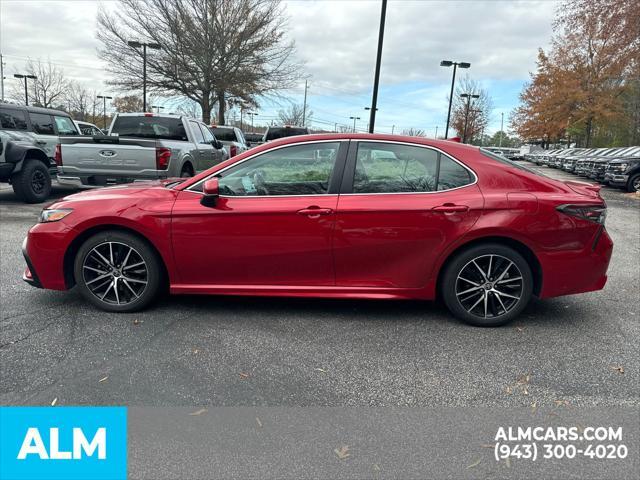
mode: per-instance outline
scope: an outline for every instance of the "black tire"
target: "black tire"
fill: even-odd
[[[48,167],[38,160],[25,160],[21,171],[15,174],[11,177],[11,181],[14,192],[19,199],[28,203],[40,203],[47,200],[51,191],[51,179]]]
[[[194,172],[192,167],[191,165],[187,163],[188,164],[183,165],[180,175],[181,178],[189,178],[194,176]]]
[[[640,191],[640,173],[636,173],[635,175],[632,175],[628,182],[627,187],[627,191],[632,193]]]
[[[452,314],[459,319],[469,324],[484,327],[495,327],[507,324],[517,317],[530,301],[533,289],[533,279],[530,267],[525,259],[514,249],[500,244],[488,243],[468,248],[455,256],[449,263],[443,275],[440,289],[443,300]],[[489,271],[488,281],[484,280]],[[479,305],[472,305],[478,301]]]
[[[144,309],[155,299],[164,282],[164,271],[159,257],[152,247],[144,240],[132,234],[118,231],[105,231],[92,236],[81,245],[74,260],[74,276],[81,293],[87,300],[100,309],[111,312],[134,312]],[[100,254],[105,258],[106,262],[100,259]],[[104,298],[98,298],[106,291]],[[144,265],[136,267],[141,261]],[[115,283],[109,287],[109,282]],[[113,249],[111,255],[109,249]],[[96,279],[101,276],[105,278]],[[140,273],[144,269],[144,274]]]

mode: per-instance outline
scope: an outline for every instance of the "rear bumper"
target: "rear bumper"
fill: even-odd
[[[69,186],[79,188],[93,188],[139,182],[142,181],[146,182],[150,180],[160,180],[168,178],[168,174],[165,172],[154,175],[141,177],[128,176],[118,177],[120,176],[97,175],[93,175],[71,176],[59,173],[57,178],[60,185]]]
[[[587,292],[603,289],[607,281],[607,272],[613,249],[613,243],[606,230],[603,226],[594,236],[591,243],[583,250],[571,252],[559,252],[543,254],[540,259],[543,269],[543,283],[539,298],[546,298]]]

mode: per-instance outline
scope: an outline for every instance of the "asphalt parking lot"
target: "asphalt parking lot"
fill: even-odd
[[[193,296],[163,298],[154,308],[139,314],[106,314],[84,303],[76,291],[56,292],[35,289],[20,280],[24,266],[20,246],[29,227],[36,222],[42,205],[26,205],[15,201],[11,188],[4,184],[0,189],[0,252],[2,320],[0,326],[0,404],[68,405],[99,404],[124,404],[132,406],[214,405],[219,406],[502,406],[554,405],[557,401],[572,405],[627,406],[640,404],[640,201],[611,188],[602,188],[610,209],[606,225],[615,243],[608,284],[603,291],[534,302],[517,322],[501,329],[477,329],[455,321],[441,305],[420,302],[346,301],[199,297]],[[573,176],[542,167],[552,175],[569,178]],[[56,187],[54,197],[70,192]]]

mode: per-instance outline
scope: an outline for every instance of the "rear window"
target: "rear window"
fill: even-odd
[[[305,135],[309,133],[307,128],[299,127],[269,127],[265,135],[265,141],[268,141],[286,137],[301,135]]]
[[[488,150],[484,148],[479,148],[480,152],[485,156],[491,159],[508,166],[531,173],[541,177],[549,178],[541,172],[527,167],[521,164],[514,161],[508,159],[500,155],[495,154]]]
[[[26,118],[23,111],[11,109],[6,109],[2,108],[0,111],[0,127],[4,129],[11,130],[17,130],[26,131],[27,127]]]
[[[222,141],[235,142],[237,141],[236,137],[235,132],[232,128],[211,127],[210,130],[213,134],[217,140]]]
[[[128,116],[118,116],[115,121],[111,133],[126,137],[131,137],[174,140],[183,141],[188,140],[184,126],[180,118],[162,117]]]

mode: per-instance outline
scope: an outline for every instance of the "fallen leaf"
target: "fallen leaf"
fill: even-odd
[[[348,458],[350,455],[349,450],[349,446],[343,446],[339,449],[334,449],[335,454],[339,457],[338,458],[342,460]]]
[[[207,410],[203,408],[191,413],[188,414],[191,416],[198,416],[208,411]]]
[[[496,446],[493,444],[483,444],[479,446],[482,448],[488,448],[492,449]]]
[[[377,464],[373,464],[373,470],[375,471],[379,471],[381,470],[379,466]]]
[[[198,349],[194,349],[193,352],[193,354],[196,354],[200,351]]]
[[[537,408],[537,403],[535,402],[534,401],[531,405],[532,412],[535,412]]]
[[[512,394],[512,388],[509,386],[508,385],[505,389],[506,393],[508,394]]]
[[[141,320],[135,319],[133,322],[134,325],[138,325],[143,323],[145,321]]]
[[[262,422],[261,421],[258,417],[256,417],[256,421],[259,428],[262,428],[263,426]]]
[[[621,374],[624,374],[625,372],[623,367],[621,366],[611,366],[611,368]]]
[[[245,379],[249,377],[249,374],[247,373],[240,372],[239,374],[242,379]]]
[[[525,328],[523,327],[517,326],[515,327],[518,332],[521,332],[525,330]]]
[[[556,407],[564,406],[568,406],[569,405],[569,401],[567,400],[555,400],[554,402],[556,405]]]
[[[57,396],[51,403],[51,406],[55,406],[57,402],[58,398],[57,400]]]
[[[326,373],[326,370],[321,368],[315,368],[315,370],[323,373]]]
[[[105,381],[110,377],[106,376],[98,381],[100,382],[98,383],[101,383]]]
[[[468,469],[473,468],[480,464],[481,460],[479,458],[477,461],[466,467]]]

